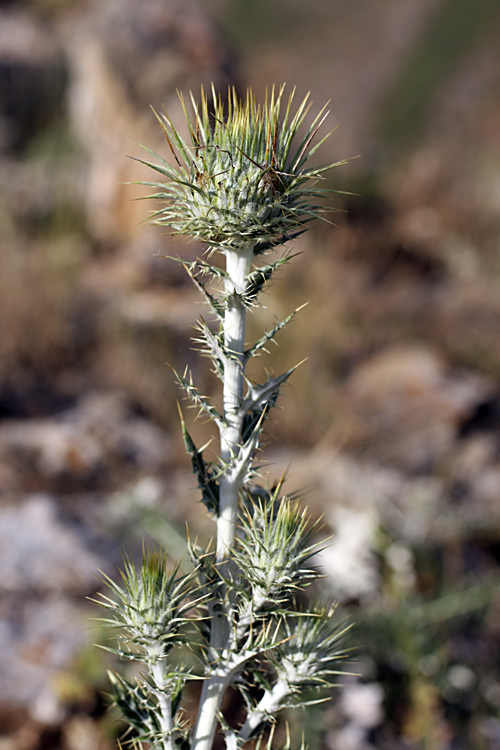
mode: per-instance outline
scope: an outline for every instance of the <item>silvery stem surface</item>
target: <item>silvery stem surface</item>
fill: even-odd
[[[244,366],[243,361],[246,315],[246,309],[239,297],[245,290],[253,259],[253,245],[249,244],[237,252],[230,250],[226,250],[226,271],[225,290],[227,297],[227,307],[224,319],[224,334],[226,349],[232,354],[225,366],[223,396],[225,424],[221,428],[221,459],[226,462],[237,452],[241,442],[241,431],[243,416],[241,410],[244,382]],[[232,545],[238,504],[238,489],[230,479],[222,476],[220,482],[220,509],[217,527],[217,563],[221,562]]]
[[[278,711],[283,700],[290,695],[290,688],[286,680],[280,679],[271,690],[266,691],[264,695],[254,711],[250,712],[239,734],[239,738],[243,742],[247,741],[262,722],[271,717]]]
[[[237,453],[241,444],[241,432],[243,417],[241,406],[244,384],[244,350],[246,311],[240,296],[245,290],[253,259],[253,245],[249,244],[238,251],[226,250],[226,267],[225,292],[227,296],[227,304],[224,320],[224,345],[231,355],[225,364],[223,392],[224,422],[220,428],[221,458],[226,463]],[[211,750],[213,743],[222,699],[228,684],[228,675],[215,670],[203,684],[197,721],[193,736],[192,750]],[[223,474],[220,479],[220,503],[217,524],[217,563],[221,564],[227,557],[234,540],[239,488],[232,480]],[[229,640],[229,623],[225,612],[214,613],[211,623],[211,635],[210,642],[212,658],[220,658]]]
[[[167,685],[166,676],[166,665],[164,659],[158,659],[150,668],[150,669],[159,703],[159,716],[161,728],[164,735],[163,743],[163,750],[174,750],[174,746],[171,734],[172,726],[172,709],[170,696],[164,692]]]
[[[194,730],[192,744],[192,750],[211,750],[213,744],[218,717],[223,695],[229,683],[229,673],[211,673],[211,677],[203,682],[203,688],[199,706],[197,722]]]

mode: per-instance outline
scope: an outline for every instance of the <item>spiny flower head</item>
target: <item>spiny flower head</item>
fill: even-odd
[[[254,601],[262,602],[271,600],[277,603],[293,591],[318,576],[317,572],[307,566],[307,562],[317,551],[317,545],[312,542],[315,525],[308,529],[309,519],[296,503],[287,498],[282,498],[275,512],[275,499],[272,495],[268,500],[255,503],[253,507],[246,510],[242,522],[242,534],[238,541],[238,545],[234,552],[234,557],[242,570],[245,580],[249,582],[252,588]]]
[[[285,617],[281,627],[284,642],[271,657],[279,677],[285,679],[293,692],[298,688],[310,687],[317,688],[333,685],[339,675],[344,673],[339,667],[339,662],[344,660],[349,653],[347,649],[340,647],[340,643],[351,626],[334,625],[335,604],[326,605],[319,603],[306,612],[299,612],[289,617]]]
[[[147,149],[156,159],[157,163],[141,161],[164,176],[166,181],[141,183],[160,189],[152,197],[162,201],[165,205],[151,216],[154,223],[169,226],[178,234],[185,234],[209,244],[212,249],[233,250],[252,245],[255,255],[280,244],[303,232],[308,221],[325,214],[327,209],[316,201],[332,191],[318,188],[315,184],[324,172],[343,162],[320,168],[307,167],[308,160],[331,133],[313,147],[312,142],[328,113],[323,107],[298,143],[296,137],[309,109],[307,95],[292,115],[293,93],[289,96],[287,106],[283,107],[284,85],[276,97],[274,89],[262,105],[258,105],[251,90],[247,91],[246,100],[241,100],[233,89],[228,92],[227,113],[221,99],[213,89],[213,108],[209,108],[207,97],[201,91],[201,104],[197,105],[191,93],[192,115],[180,94],[189,135],[186,142],[166,112],[158,118],[175,161],[173,166],[157,154]]]
[[[179,632],[180,627],[189,621],[187,613],[193,604],[188,597],[192,590],[193,575],[177,577],[179,565],[172,570],[167,571],[167,553],[161,550],[150,552],[144,550],[140,571],[136,570],[131,560],[127,558],[124,561],[124,569],[121,573],[123,585],[121,586],[105,575],[103,579],[115,595],[114,601],[101,594],[100,604],[112,613],[112,619],[101,619],[106,625],[123,629],[117,640],[134,644],[147,652],[158,651],[158,655],[166,653],[173,644],[183,640]]]

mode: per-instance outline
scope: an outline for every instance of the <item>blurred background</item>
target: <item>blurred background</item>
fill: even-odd
[[[217,393],[209,367],[191,349],[192,326],[204,307],[176,264],[157,255],[195,256],[203,251],[143,223],[151,208],[143,189],[126,183],[151,179],[147,169],[129,158],[143,156],[138,141],[165,154],[166,146],[150,108],[165,105],[175,121],[181,114],[175,90],[253,86],[259,98],[272,83],[297,87],[297,100],[311,90],[313,114],[331,99],[329,124],[339,127],[321,151],[321,162],[357,157],[331,174],[329,186],[346,192],[334,202],[336,227],[322,225],[294,244],[298,257],[283,270],[265,305],[250,321],[249,337],[304,302],[311,303],[281,335],[279,346],[259,364],[277,373],[307,356],[270,423],[264,456],[268,483],[290,466],[289,491],[306,488],[310,510],[336,538],[318,561],[326,575],[323,588],[340,601],[341,615],[357,622],[351,637],[354,676],[344,677],[333,701],[287,717],[297,738],[304,731],[311,750],[482,750],[500,748],[500,222],[500,5],[494,0],[224,0],[0,0],[0,750],[112,750],[123,728],[106,708],[106,656],[90,645],[107,637],[89,619],[99,613],[85,599],[98,589],[97,568],[114,576],[122,548],[138,551],[142,540],[168,545],[173,557],[182,556],[186,519],[193,535],[207,538],[214,532],[200,505],[179,436],[174,378],[166,362],[181,370],[188,363],[201,390]],[[199,445],[210,436],[208,425],[191,424]]]

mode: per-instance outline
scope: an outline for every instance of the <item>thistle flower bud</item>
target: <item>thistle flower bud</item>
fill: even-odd
[[[311,543],[313,529],[307,530],[308,518],[305,511],[301,510],[297,503],[285,498],[281,499],[279,506],[274,513],[275,499],[272,495],[268,500],[256,503],[246,511],[242,526],[242,534],[238,541],[235,557],[245,580],[250,583],[254,603],[279,602],[300,586],[304,586],[306,582],[317,577],[317,572],[305,564],[317,550],[317,545]]]
[[[154,223],[169,226],[178,234],[186,234],[209,244],[212,249],[235,250],[252,246],[254,255],[279,245],[303,232],[307,223],[327,210],[316,201],[331,191],[314,187],[322,173],[343,162],[320,168],[307,167],[307,162],[330,133],[311,149],[311,143],[328,113],[324,107],[311,124],[297,146],[294,142],[309,109],[307,95],[292,116],[293,91],[282,116],[284,85],[275,96],[274,88],[262,107],[257,105],[250,89],[244,101],[239,99],[234,89],[229,94],[226,114],[221,98],[213,91],[213,113],[209,109],[208,101],[202,90],[200,107],[191,95],[193,114],[189,114],[181,94],[181,99],[189,134],[189,142],[184,140],[166,112],[158,118],[175,161],[174,167],[157,154],[147,149],[156,159],[157,164],[140,160],[167,178],[165,182],[141,182],[160,190],[154,196],[166,205],[151,216]]]
[[[130,559],[126,558],[124,562],[124,571],[121,572],[123,587],[106,577],[104,580],[115,595],[115,601],[102,595],[99,603],[113,614],[111,619],[101,619],[106,625],[122,629],[116,638],[123,643],[133,644],[134,648],[133,652],[120,650],[120,655],[138,658],[137,647],[143,652],[142,661],[153,661],[164,656],[174,644],[182,642],[185,638],[180,632],[181,626],[190,620],[186,613],[193,607],[192,601],[187,599],[188,595],[193,593],[193,575],[177,578],[178,566],[171,571],[167,571],[167,553],[159,550],[152,552],[144,551],[141,567],[138,573]]]
[[[339,643],[351,626],[340,626],[333,620],[337,604],[327,605],[318,604],[306,612],[299,612],[283,620],[282,631],[284,642],[276,651],[271,658],[279,678],[286,681],[292,693],[299,689],[332,686],[336,683],[338,675],[346,673],[338,668],[338,663],[346,658],[348,650],[339,647]]]

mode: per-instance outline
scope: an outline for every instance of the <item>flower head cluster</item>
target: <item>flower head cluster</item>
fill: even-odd
[[[146,163],[162,175],[162,182],[149,182],[162,204],[152,221],[204,242],[225,255],[225,268],[201,260],[187,261],[177,258],[201,292],[218,322],[218,329],[201,319],[194,341],[213,364],[213,370],[222,383],[222,409],[199,391],[188,371],[175,376],[194,407],[211,420],[220,434],[220,456],[215,458],[205,455],[208,444],[198,449],[181,417],[183,438],[204,504],[213,516],[217,527],[216,549],[188,545],[195,570],[181,577],[177,568],[168,571],[165,552],[145,553],[139,570],[126,558],[121,585],[106,579],[115,599],[103,597],[110,627],[117,628],[118,649],[108,649],[123,658],[140,661],[146,671],[133,681],[112,674],[115,701],[140,740],[147,741],[153,750],[212,750],[219,725],[229,750],[238,750],[248,742],[261,743],[262,735],[281,708],[300,701],[300,691],[333,685],[343,653],[337,646],[343,631],[332,624],[333,609],[322,605],[305,612],[298,609],[294,598],[319,576],[310,563],[319,546],[314,537],[317,529],[295,499],[281,495],[282,480],[272,491],[257,485],[255,463],[265,420],[296,367],[257,383],[246,376],[247,362],[261,353],[301,308],[291,312],[250,345],[246,344],[246,311],[259,305],[259,296],[276,271],[293,257],[290,253],[262,264],[255,257],[304,232],[310,221],[328,211],[321,201],[329,191],[315,186],[324,172],[332,167],[312,168],[308,161],[325,139],[316,146],[311,145],[326,115],[321,112],[307,129],[302,127],[308,111],[307,98],[292,112],[293,92],[285,105],[283,86],[277,95],[273,91],[259,107],[250,91],[244,101],[230,90],[226,108],[214,92],[212,107],[202,92],[200,106],[191,98],[192,114],[184,108],[188,136],[183,137],[166,114],[159,119],[171,152],[170,162],[150,151],[157,163]],[[242,727],[229,726],[222,711],[225,693],[232,685],[240,689],[248,711]],[[196,720],[191,728],[184,722],[181,698],[187,680],[203,679]],[[177,662],[181,650],[174,646],[187,643],[200,660],[201,670],[195,675]]]
[[[309,109],[307,96],[292,115],[293,91],[286,106],[282,107],[284,90],[282,85],[277,96],[273,90],[262,107],[256,103],[250,89],[244,102],[239,99],[234,89],[229,92],[226,114],[222,99],[213,91],[213,111],[209,107],[208,101],[202,90],[200,107],[191,95],[193,114],[189,113],[181,95],[189,136],[186,141],[166,113],[158,117],[175,161],[174,165],[148,149],[158,162],[143,162],[167,178],[165,182],[142,182],[160,190],[153,197],[164,201],[164,206],[153,214],[153,222],[171,227],[175,233],[186,234],[207,243],[214,249],[236,249],[252,244],[255,254],[279,245],[302,232],[309,221],[325,212],[325,208],[317,201],[330,191],[315,186],[322,173],[338,164],[320,168],[308,167],[308,161],[330,133],[312,148],[312,142],[327,114],[323,108],[296,145],[297,136]]]

